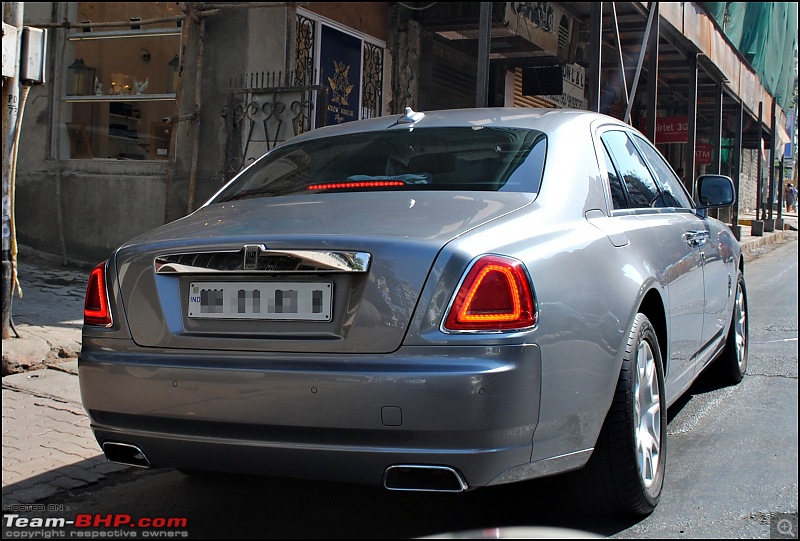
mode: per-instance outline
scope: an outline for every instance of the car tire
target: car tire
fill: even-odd
[[[744,278],[740,271],[738,275],[730,326],[723,351],[714,363],[718,380],[727,384],[738,384],[743,378],[747,369],[747,363],[749,339],[749,332],[747,296]]]
[[[593,453],[585,467],[578,472],[579,498],[599,512],[641,516],[650,514],[658,504],[663,486],[666,461],[666,448],[667,410],[664,389],[663,364],[656,331],[647,317],[639,312],[634,319],[628,338],[621,368],[613,399]]]

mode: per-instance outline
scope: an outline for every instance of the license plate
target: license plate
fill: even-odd
[[[295,320],[306,321],[331,321],[332,293],[333,286],[331,282],[314,283],[302,282],[191,282],[189,290],[188,317],[193,318],[227,319]]]

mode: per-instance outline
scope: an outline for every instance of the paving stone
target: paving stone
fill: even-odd
[[[70,466],[66,466],[60,469],[61,473],[77,480],[81,480],[91,484],[95,483],[104,478],[105,476],[97,472],[90,471],[83,467],[78,465],[74,465]]]
[[[49,449],[57,453],[62,453],[82,459],[92,458],[94,456],[102,454],[100,448],[96,446],[93,450],[86,447],[80,446],[73,442],[67,441],[62,441],[56,443],[56,442],[43,446],[47,449]]]
[[[25,434],[26,430],[20,428],[20,435],[15,441],[14,446],[22,452],[26,453],[32,450],[38,449],[45,445],[52,443],[53,438],[48,436],[48,434],[39,434],[27,436]],[[48,431],[49,433],[53,431]]]
[[[64,490],[68,490],[88,485],[84,480],[76,479],[72,477],[64,475],[62,475],[49,482],[49,484],[56,486]]]
[[[92,468],[92,471],[103,474],[108,474],[126,470],[130,468],[131,466],[110,462],[105,462],[96,466]]]
[[[5,509],[9,507],[10,506],[21,505],[23,502],[14,498],[8,497],[6,495],[4,491],[2,499],[3,508]]]
[[[8,487],[13,490],[19,490],[29,488],[41,483],[47,483],[63,476],[63,475],[56,470],[52,470],[44,473],[38,474],[32,477],[22,478],[13,483],[9,483]]]
[[[20,460],[14,469],[26,478],[30,478],[41,475],[69,464],[65,460],[65,455],[58,453],[42,456],[40,455],[35,458],[28,460]],[[73,457],[75,463],[81,460],[77,457]]]
[[[33,503],[53,495],[60,491],[60,487],[47,483],[43,483],[35,486],[20,490],[13,491],[9,495],[9,497],[14,499],[21,503]]]

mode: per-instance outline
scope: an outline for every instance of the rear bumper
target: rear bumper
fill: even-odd
[[[534,430],[538,422],[541,373],[539,349],[535,346],[451,347],[405,347],[390,355],[335,355],[193,352],[138,348],[125,340],[84,343],[79,365],[82,399],[99,443],[116,442],[138,446],[153,465],[237,472],[381,485],[387,468],[396,464],[443,465],[457,470],[470,487],[487,485],[507,471],[530,464]]]

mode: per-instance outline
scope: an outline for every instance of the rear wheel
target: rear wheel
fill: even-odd
[[[739,271],[731,323],[723,352],[715,362],[717,373],[720,379],[726,383],[737,384],[743,379],[747,369],[748,344],[749,330],[748,326],[747,297],[743,274]]]
[[[644,314],[638,313],[635,318],[629,334],[626,350],[612,404],[598,439],[596,447],[585,468],[578,474],[581,496],[588,497],[592,506],[601,511],[609,511],[627,515],[646,515],[653,511],[659,501],[664,479],[666,452],[666,409],[662,358],[655,329]]]

